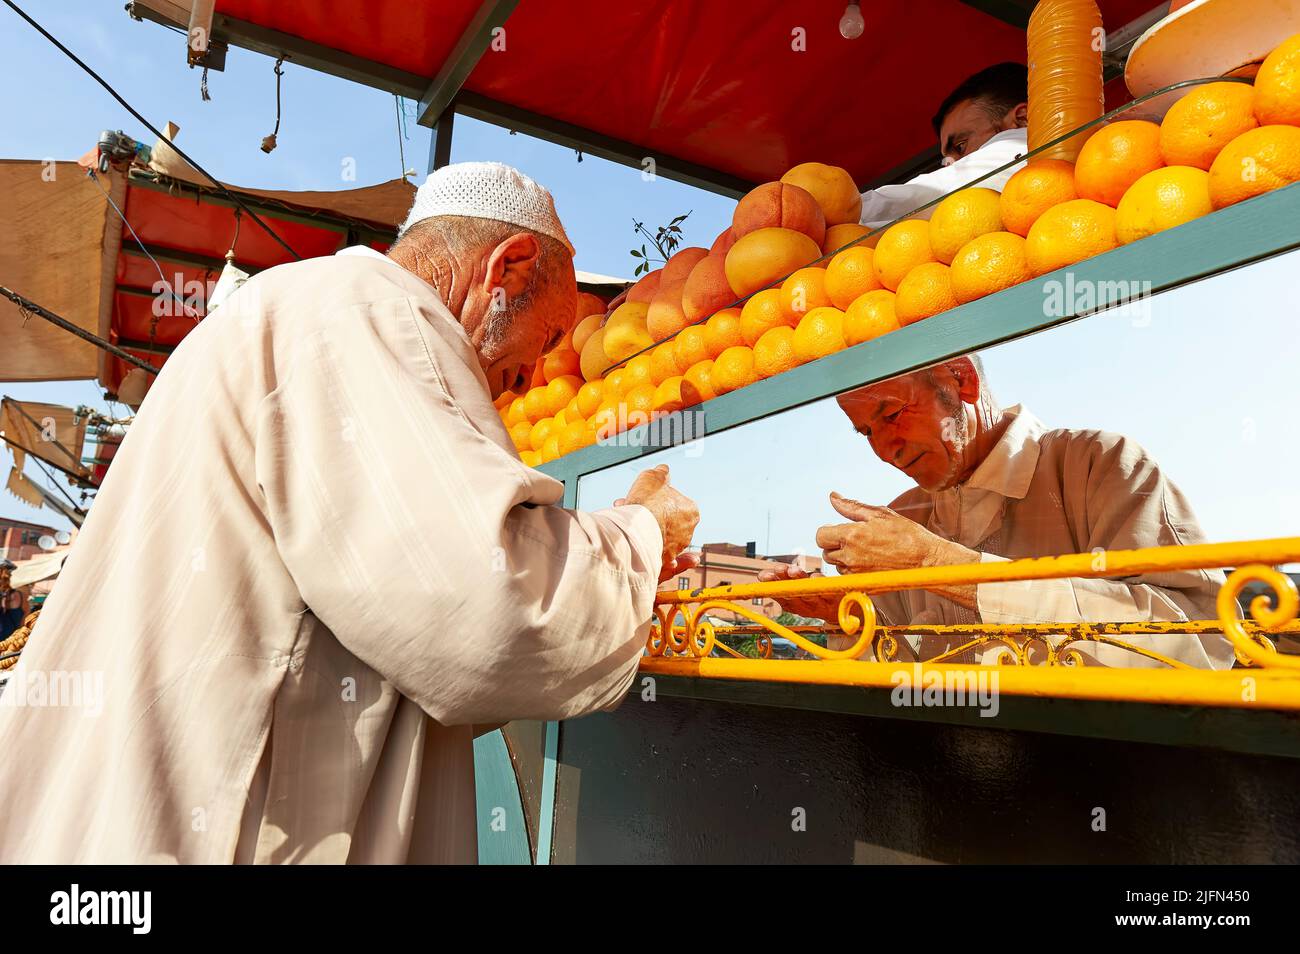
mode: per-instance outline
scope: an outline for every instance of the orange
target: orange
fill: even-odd
[[[743,342],[752,348],[762,335],[771,328],[784,325],[790,326],[790,322],[782,306],[780,289],[766,289],[755,294],[746,301],[741,311],[741,329]]]
[[[844,334],[847,346],[852,346],[875,338],[901,327],[896,315],[896,294],[885,289],[877,289],[866,293],[854,301],[845,313],[844,324]]]
[[[595,443],[595,435],[585,422],[579,421],[565,425],[559,434],[558,445],[559,455],[562,456],[589,445]]]
[[[1160,128],[1160,147],[1165,163],[1169,165],[1185,165],[1208,170],[1219,153],[1234,138],[1258,126],[1254,113],[1254,94],[1250,85],[1236,82],[1219,82],[1195,87],[1172,106],[1165,115]]]
[[[571,333],[572,347],[580,356],[591,334],[601,327],[605,316],[603,311],[583,318],[575,327]]]
[[[585,420],[585,415],[581,413],[579,406],[578,398],[576,395],[566,406],[563,413],[566,422]]]
[[[819,307],[808,312],[799,323],[794,332],[793,344],[796,357],[801,362],[811,361],[838,351],[846,347],[843,324],[844,313],[834,307]]]
[[[605,399],[587,423],[589,428],[597,438],[607,438],[619,432],[620,426],[620,401],[616,399]]]
[[[803,232],[820,245],[825,237],[826,225],[824,215],[815,198],[802,187],[783,182],[770,182],[758,186],[740,199],[734,212],[731,231],[736,240],[757,229],[767,227],[781,227]]]
[[[1142,176],[1164,165],[1160,147],[1161,128],[1155,123],[1138,119],[1111,123],[1096,131],[1082,147],[1075,165],[1075,186],[1079,197],[1094,200],[1115,208],[1127,189]]]
[[[523,410],[528,421],[535,424],[550,413],[545,386],[531,388],[523,397]]]
[[[840,309],[846,309],[854,300],[867,292],[882,287],[874,271],[874,250],[862,246],[853,246],[835,255],[826,268],[825,288],[831,304]]]
[[[742,345],[728,348],[715,359],[710,378],[716,394],[724,394],[745,387],[758,379],[755,370],[755,359],[753,350]]]
[[[1116,210],[1092,200],[1076,199],[1050,208],[1035,222],[1026,239],[1026,259],[1031,275],[1035,277],[1098,255],[1115,248],[1118,242],[1115,232]]]
[[[934,262],[935,258],[930,241],[930,223],[923,220],[906,220],[890,227],[882,236],[874,252],[873,265],[877,279],[884,288],[895,291],[905,275],[915,267],[926,262]]]
[[[637,355],[625,364],[624,390],[629,391],[633,388],[643,385],[650,385],[654,384],[652,370],[653,366],[651,353]]]
[[[559,347],[543,358],[543,375],[548,383],[565,376],[580,376],[580,358],[577,352],[569,348]]]
[[[604,327],[597,327],[588,337],[580,354],[581,371],[583,378],[588,381],[596,380],[602,376],[611,363],[605,354],[603,346],[603,342],[605,331]]]
[[[685,324],[693,324],[732,304],[737,298],[732,291],[725,273],[725,253],[709,254],[697,264],[681,289],[681,313]],[[656,335],[657,340],[663,340],[663,335]]]
[[[640,303],[632,303],[624,301],[610,316],[603,328],[602,345],[606,356],[612,363],[624,360],[634,354],[654,344],[654,340],[647,329],[648,306]]]
[[[531,449],[535,451],[541,452],[545,442],[555,427],[555,423],[553,418],[547,417],[538,421],[532,428],[530,434],[529,441]]]
[[[626,301],[645,303],[649,305],[659,288],[662,279],[663,269],[656,269],[643,275],[627,292]],[[575,347],[577,334],[575,330]]]
[[[1300,33],[1282,43],[1266,57],[1254,79],[1254,113],[1260,125],[1288,124],[1300,127]]]
[[[577,403],[577,410],[582,418],[589,419],[595,412],[604,398],[604,384],[603,379],[584,383],[579,390],[575,399]]]
[[[854,247],[873,248],[878,238],[878,234],[869,238],[864,238],[871,233],[868,227],[855,223],[843,223],[828,228],[822,244],[822,252],[828,255],[840,251],[851,242],[855,242]]]
[[[533,425],[525,421],[515,424],[509,428],[509,433],[516,450],[521,451],[527,449],[531,449],[531,442],[530,438]]]
[[[811,263],[821,256],[820,246],[805,234],[791,229],[770,227],[761,228],[739,238],[727,254],[724,265],[727,281],[737,296],[745,296],[789,275],[798,269]]]
[[[970,241],[980,235],[1002,229],[999,192],[986,188],[965,188],[943,199],[934,209],[930,221],[930,242],[935,258],[944,265],[949,264],[960,249]]]
[[[684,247],[674,252],[669,258],[662,270],[659,288],[661,290],[669,286],[684,283],[697,264],[709,255],[709,250],[701,247]]]
[[[965,303],[996,292],[1028,280],[1030,275],[1026,259],[1025,239],[1011,232],[997,231],[978,237],[961,249],[951,264],[951,278],[954,295],[958,303]]]
[[[714,361],[706,358],[692,365],[684,374],[681,392],[684,406],[688,407],[712,399],[717,396],[711,380]]]
[[[636,386],[627,391],[622,403],[628,427],[635,427],[649,422],[653,409],[656,388],[647,382]]]
[[[679,374],[679,370],[674,353],[674,343],[670,340],[660,344],[650,353],[651,367],[651,382],[657,385],[669,378]]]
[[[1251,130],[1231,142],[1222,150],[1209,170],[1209,190],[1213,208],[1220,209],[1300,180],[1300,128],[1287,125],[1267,125]]]
[[[510,404],[507,412],[505,416],[505,423],[509,426],[525,421],[529,420],[525,412],[525,403],[523,397],[516,397]]]
[[[589,316],[598,313],[603,316],[607,307],[606,301],[599,296],[588,292],[579,291],[576,297],[576,303],[574,324],[576,329],[576,325]],[[580,345],[576,343],[570,344],[576,350],[581,351]]]
[[[681,390],[681,386],[684,379],[679,375],[675,375],[664,380],[656,389],[652,405],[655,416],[680,410],[684,407]]]
[[[557,378],[549,383],[545,389],[546,402],[549,413],[553,415],[561,412],[564,408],[577,394],[584,381],[574,375],[569,375]]]
[[[842,168],[814,162],[807,162],[793,167],[782,176],[780,181],[798,186],[810,193],[822,209],[826,226],[858,222],[861,211],[861,195],[851,175]]]
[[[757,378],[761,379],[770,377],[798,366],[800,362],[794,351],[794,340],[795,330],[786,326],[777,326],[766,331],[753,347],[754,371]]]
[[[1116,220],[1116,233],[1120,244],[1126,244],[1206,215],[1213,211],[1209,193],[1209,174],[1201,169],[1185,166],[1170,166],[1149,173],[1142,177],[1128,190],[1119,204]]]
[[[559,445],[559,430],[554,430],[548,436],[539,451],[540,458],[543,463],[553,460],[560,456]]]
[[[693,325],[681,330],[673,340],[674,355],[678,369],[689,368],[703,360],[711,358],[707,343],[703,326]]]
[[[788,319],[796,321],[813,308],[830,306],[832,302],[825,288],[826,269],[821,267],[807,267],[798,270],[783,282],[780,289],[782,307]]]
[[[1048,208],[1077,198],[1073,164],[1062,160],[1041,160],[1016,172],[1003,188],[1000,199],[1000,211],[1005,230],[1021,236],[1027,236],[1032,225]]]
[[[902,326],[933,316],[957,306],[957,301],[953,292],[950,267],[938,262],[930,262],[918,266],[908,273],[898,287],[895,302],[896,317]]]
[[[623,366],[610,371],[604,378],[604,395],[606,399],[618,400],[627,391],[627,372]]]
[[[729,348],[743,343],[741,331],[741,312],[739,308],[728,308],[714,314],[703,324],[705,344],[710,357],[716,357]]]
[[[539,466],[542,462],[539,454],[529,449],[520,452],[521,461],[528,467],[533,468]]]

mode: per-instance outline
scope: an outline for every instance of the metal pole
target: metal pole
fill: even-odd
[[[438,118],[431,143],[428,172],[432,172],[450,164],[452,139],[455,111],[454,103],[446,108]]]
[[[25,311],[36,315],[132,365],[154,375],[158,375],[158,369],[107,341],[83,329],[64,318],[4,286],[0,286],[0,295],[8,299]]]

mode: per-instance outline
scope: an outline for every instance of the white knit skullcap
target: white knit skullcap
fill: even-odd
[[[559,219],[551,193],[532,179],[511,167],[497,162],[465,162],[446,166],[431,173],[417,191],[413,205],[399,231],[399,236],[417,222],[433,216],[450,215],[490,219],[516,225],[559,240],[573,256],[575,252]]]

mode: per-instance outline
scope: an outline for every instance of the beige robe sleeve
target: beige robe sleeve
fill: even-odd
[[[276,389],[262,402],[256,438],[258,480],[275,543],[307,606],[347,648],[442,724],[493,723],[519,718],[563,719],[618,704],[632,680],[651,616],[661,550],[660,531],[648,511],[634,505],[590,514],[561,509],[561,484],[523,465],[509,443],[463,333],[435,300],[395,297],[348,307],[321,319],[320,329],[293,344]]]

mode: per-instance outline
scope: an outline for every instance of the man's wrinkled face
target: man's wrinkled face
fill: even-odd
[[[954,162],[983,147],[995,134],[1024,125],[1018,118],[1018,107],[998,117],[977,99],[967,99],[956,104],[945,116],[940,128],[939,143],[941,153],[947,161]]]
[[[956,485],[963,470],[963,452],[969,440],[968,416],[955,379],[936,369],[937,381],[930,381],[924,370],[836,397],[841,409],[850,419],[856,431],[868,439],[876,455],[883,461],[904,472],[921,488],[932,492]]]
[[[490,294],[484,289],[483,318],[471,335],[494,400],[507,390],[522,394],[527,388],[538,359],[559,344],[574,322],[577,292],[571,261],[558,264],[563,273],[555,280],[544,283],[539,275],[522,291],[511,297],[503,287]]]

